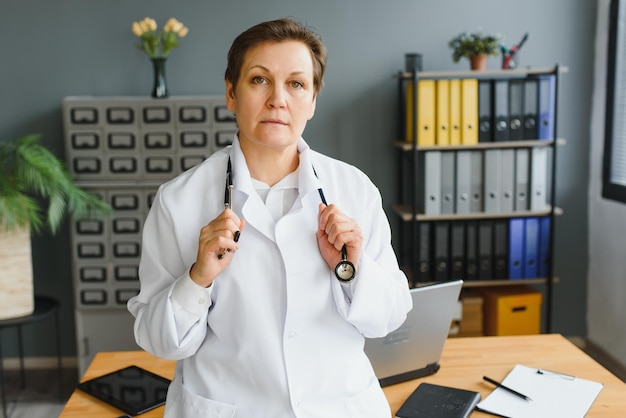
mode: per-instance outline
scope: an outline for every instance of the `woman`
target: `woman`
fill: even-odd
[[[411,305],[406,277],[399,269],[390,241],[390,232],[378,190],[359,169],[312,151],[301,137],[308,120],[313,117],[326,63],[326,50],[316,34],[293,20],[284,19],[255,25],[236,38],[229,52],[225,78],[227,107],[236,114],[239,129],[232,146],[218,152],[199,165],[160,187],[145,224],[140,268],[141,292],[127,304],[135,318],[135,335],[139,346],[160,357],[178,360],[175,375],[167,396],[165,417],[325,417],[388,418],[390,409],[363,349],[364,337],[382,337],[402,324]]]

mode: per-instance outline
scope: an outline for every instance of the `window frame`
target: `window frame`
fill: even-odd
[[[620,8],[626,8],[626,0],[611,0],[609,12],[609,32],[608,36],[606,100],[605,119],[605,135],[602,176],[602,197],[626,204],[626,185],[614,182],[611,175],[612,168],[615,163],[613,152],[614,141],[618,140],[623,141],[622,148],[626,148],[626,134],[621,138],[615,138],[614,127],[614,121],[620,116],[626,118],[626,91],[617,92],[616,83],[616,77],[621,73],[626,72],[626,60],[619,70],[617,57],[619,53],[618,46],[621,42],[623,49],[626,42],[626,22],[623,23],[621,32],[619,22]],[[616,99],[624,103],[621,109],[616,105]],[[621,169],[626,173],[626,161]]]

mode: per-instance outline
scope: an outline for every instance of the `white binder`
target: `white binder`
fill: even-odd
[[[514,186],[515,180],[514,176],[515,172],[515,151],[512,149],[503,149],[501,152],[501,164],[502,170],[500,199],[501,197],[501,212],[512,212],[514,208]]]
[[[471,193],[471,151],[458,151],[456,154],[456,179],[455,183],[456,187],[455,195],[456,205],[456,214],[465,214],[470,213]]]
[[[515,149],[515,196],[514,211],[527,211],[529,208],[529,153],[529,149],[525,148]]]
[[[501,177],[502,169],[502,164],[501,149],[489,149],[484,152],[485,159],[484,162],[484,212],[489,213],[497,213],[501,212],[501,199],[500,195],[502,186],[501,187],[502,181]]]
[[[453,214],[455,211],[455,152],[442,152],[441,157],[441,207],[440,214]]]
[[[440,195],[441,191],[441,151],[428,151],[421,154],[422,156],[419,161],[420,167],[420,178],[418,181],[422,188],[419,198],[419,208],[421,212],[427,215],[436,215],[440,214],[441,206],[441,199]]]
[[[547,209],[547,175],[548,153],[548,147],[534,147],[531,152],[530,191],[530,211],[539,211]]]

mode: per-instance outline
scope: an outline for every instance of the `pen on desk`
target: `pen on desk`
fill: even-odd
[[[547,374],[551,375],[555,375],[563,378],[572,380],[576,379],[576,376],[566,374],[558,372],[548,370],[544,369],[537,369],[537,374],[545,375]]]
[[[493,384],[498,387],[503,389],[515,395],[528,401],[532,401],[529,397],[506,386],[501,383],[486,376],[483,376],[483,379],[488,382]]]

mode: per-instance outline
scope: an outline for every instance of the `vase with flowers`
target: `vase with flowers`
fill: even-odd
[[[139,38],[141,42],[136,46],[147,54],[152,61],[154,73],[154,81],[152,93],[152,97],[157,98],[163,98],[168,97],[168,92],[165,71],[165,64],[171,50],[179,45],[179,39],[184,37],[188,34],[189,29],[176,19],[172,17],[167,21],[162,30],[158,30],[157,22],[149,16],[140,21],[132,23],[132,33]]]

